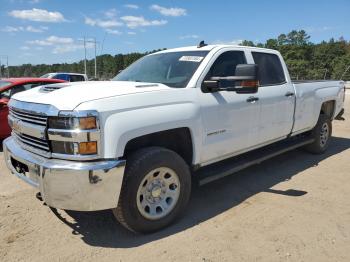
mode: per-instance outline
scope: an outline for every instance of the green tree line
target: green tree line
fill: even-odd
[[[324,41],[316,44],[309,41],[310,37],[304,30],[294,30],[287,34],[280,34],[277,38],[269,39],[264,43],[259,43],[255,44],[251,41],[247,40],[242,41],[242,45],[249,46],[254,46],[278,50],[282,55],[288,67],[292,79],[306,80],[323,79],[335,79],[350,80],[350,41],[347,41],[342,37],[336,41],[333,37],[328,41]]]
[[[350,80],[350,42],[342,38],[336,40],[332,38],[328,41],[323,41],[320,43],[314,43],[310,42],[310,36],[303,30],[294,30],[286,34],[280,34],[277,38],[269,39],[264,43],[257,43],[247,40],[242,41],[242,45],[249,46],[254,46],[273,49],[280,51],[285,60],[291,75],[292,79],[306,80],[321,79],[335,79]],[[160,50],[152,50],[154,51],[143,53],[139,53],[119,54],[115,55],[105,54],[97,57],[98,78],[104,80],[112,78],[121,70],[143,56]],[[9,68],[11,77],[36,76],[40,76],[49,72],[76,72],[83,73],[84,69],[84,61],[83,60],[74,63],[50,64],[39,64],[37,65],[25,64],[18,66],[10,66]],[[94,60],[87,60],[88,76],[92,77],[94,74]],[[5,72],[4,67],[1,72]]]

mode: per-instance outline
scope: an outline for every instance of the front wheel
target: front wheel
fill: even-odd
[[[121,224],[130,230],[143,233],[155,231],[160,229],[170,224],[183,213],[190,197],[191,187],[191,177],[188,165],[179,155],[172,151],[164,148],[154,147],[138,150],[127,159],[127,164],[122,187],[117,208],[113,209],[114,215]]]
[[[329,145],[330,140],[332,133],[332,124],[330,119],[328,116],[321,114],[316,125],[312,131],[312,137],[314,138],[314,142],[310,144],[305,147],[306,151],[307,151],[314,154],[321,154],[325,152]]]

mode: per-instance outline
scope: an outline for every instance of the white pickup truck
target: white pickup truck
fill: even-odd
[[[37,188],[47,205],[55,208],[85,211],[112,209],[115,216],[126,228],[137,232],[149,232],[157,230],[170,224],[183,213],[190,197],[191,183],[197,181],[202,184],[227,175],[291,149],[303,147],[313,153],[323,153],[328,147],[332,131],[332,120],[342,115],[345,95],[344,82],[338,81],[292,82],[283,59],[278,51],[251,47],[202,44],[198,46],[166,50],[145,56],[117,75],[113,81],[68,83],[39,87],[15,95],[9,103],[10,111],[8,120],[13,130],[12,136],[3,142],[5,160],[12,173]]]

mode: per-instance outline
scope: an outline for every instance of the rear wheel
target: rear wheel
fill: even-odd
[[[158,230],[170,224],[182,214],[189,200],[191,188],[191,177],[188,165],[179,155],[172,151],[164,148],[154,147],[138,150],[127,159],[127,164],[122,187],[117,208],[113,209],[114,215],[121,224],[132,231],[144,233]]]
[[[312,135],[315,140],[314,141],[314,142],[306,146],[305,149],[309,152],[315,154],[321,154],[325,152],[329,145],[330,140],[332,133],[332,124],[330,119],[327,115],[321,114],[316,125],[312,131]]]

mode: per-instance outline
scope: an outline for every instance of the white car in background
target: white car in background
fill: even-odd
[[[73,82],[88,81],[88,78],[86,74],[74,73],[57,72],[55,73],[48,73],[40,77],[41,78],[57,79],[64,80],[69,82]]]

